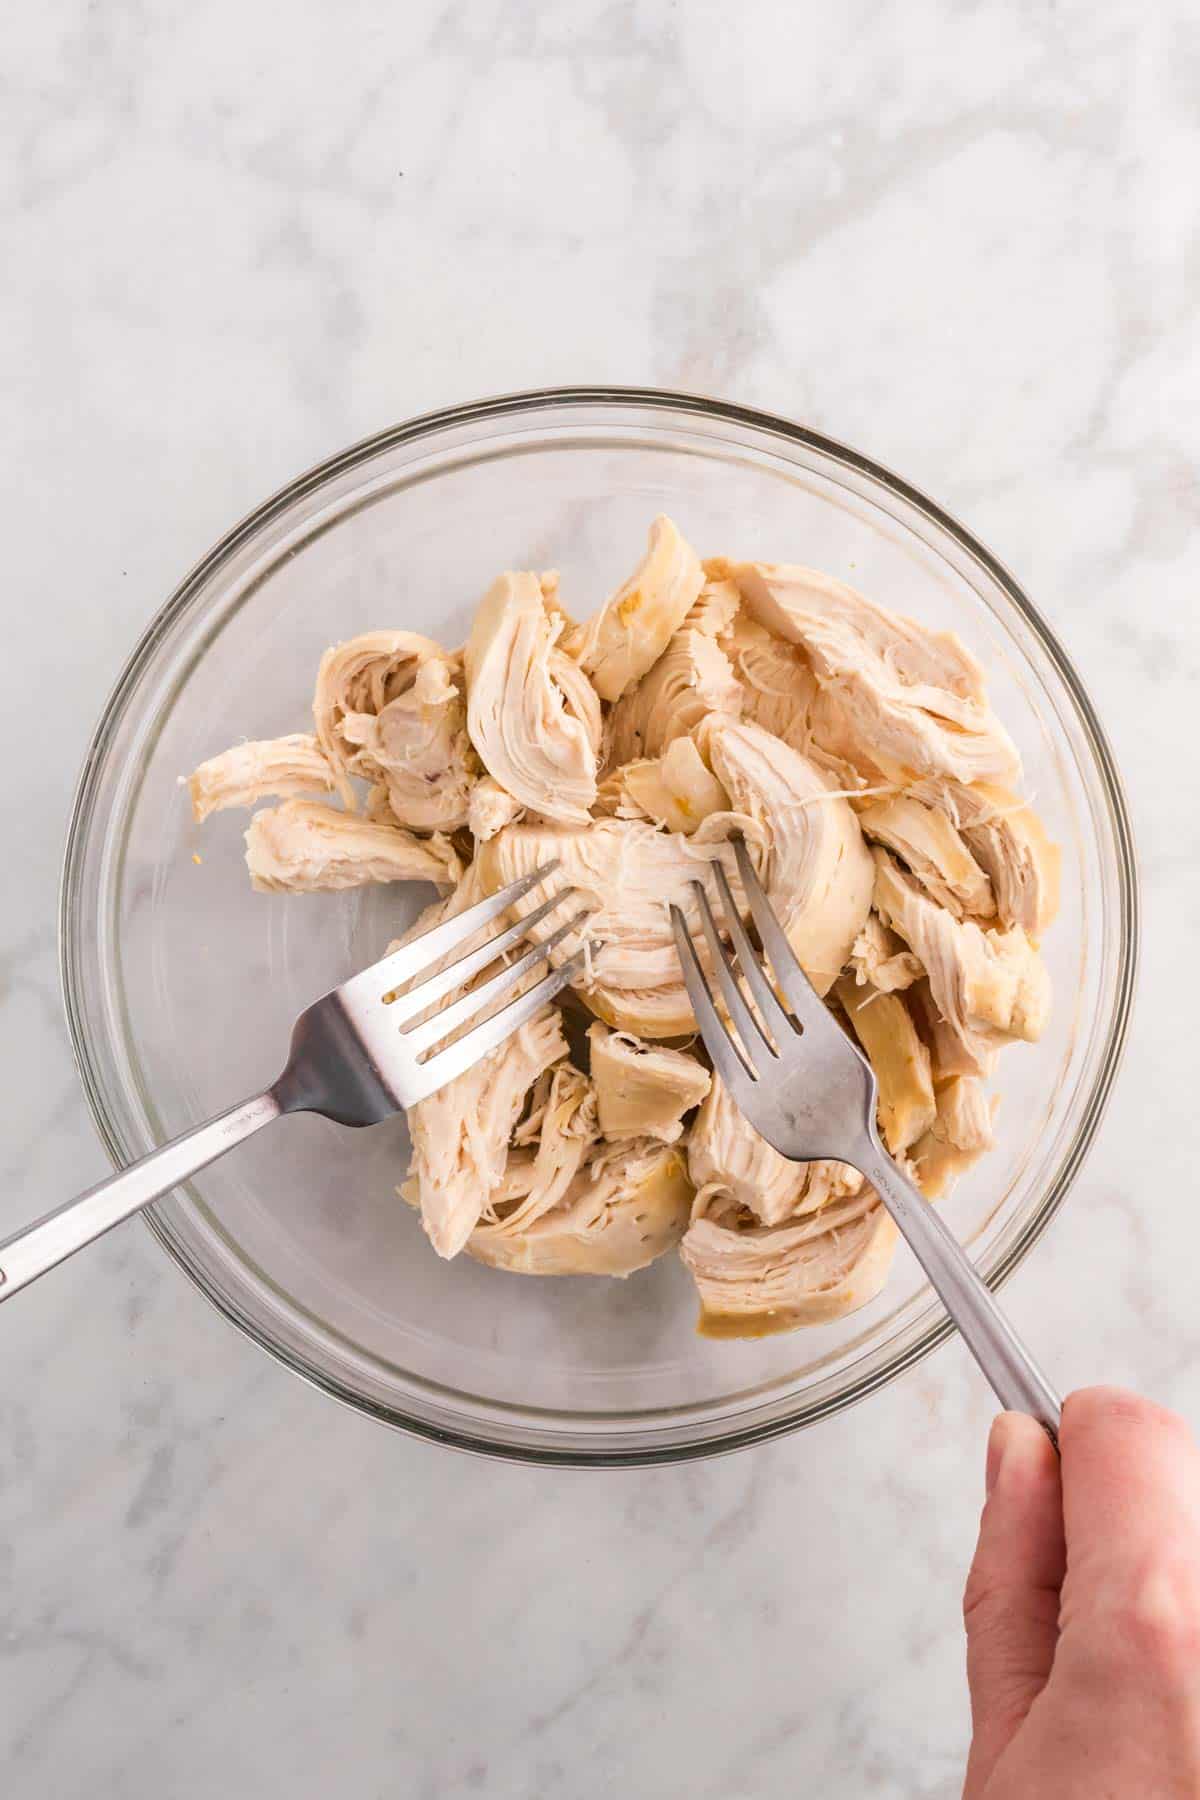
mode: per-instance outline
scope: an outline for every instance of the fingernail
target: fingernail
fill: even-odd
[[[985,1472],[985,1497],[990,1497],[996,1485],[1007,1446],[1010,1441],[1008,1422],[1009,1415],[1001,1412],[993,1421],[988,1438]]]

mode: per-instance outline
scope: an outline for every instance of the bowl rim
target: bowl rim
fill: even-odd
[[[59,886],[57,930],[59,976],[74,1062],[96,1130],[114,1167],[122,1167],[122,1152],[96,1077],[87,1020],[71,974],[76,942],[71,908],[86,842],[94,790],[127,698],[161,640],[212,574],[254,536],[305,496],[384,452],[445,430],[505,418],[525,418],[560,407],[641,408],[699,417],[781,437],[790,444],[812,450],[883,486],[921,514],[982,566],[1032,631],[1070,697],[1098,775],[1116,850],[1117,964],[1108,1039],[1069,1149],[1054,1184],[986,1279],[994,1290],[1007,1280],[1057,1215],[1093,1143],[1124,1056],[1140,959],[1140,894],[1136,848],[1125,787],[1108,740],[1085,687],[1053,630],[1006,566],[951,514],[891,469],[848,445],[786,417],[712,396],[656,387],[580,385],[513,391],[427,411],[355,442],[290,480],[239,520],[186,573],[143,630],[109,691],[83,760],[70,811]],[[422,1439],[502,1461],[560,1467],[616,1468],[675,1463],[722,1454],[781,1437],[863,1400],[932,1353],[957,1329],[944,1313],[894,1359],[860,1377],[848,1391],[739,1428],[717,1419],[708,1433],[688,1442],[588,1449],[546,1442],[499,1443],[480,1430],[446,1426],[383,1405],[304,1360],[208,1283],[172,1240],[154,1207],[142,1213],[151,1235],[211,1306],[294,1375],[358,1413]]]

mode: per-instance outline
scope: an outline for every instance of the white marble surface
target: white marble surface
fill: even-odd
[[[75,772],[103,696],[136,633],[184,569],[232,520],[301,467],[381,425],[438,403],[527,385],[608,380],[703,388],[792,414],[870,451],[943,500],[1001,552],[1057,624],[1099,702],[1128,780],[1142,851],[1147,921],[1141,995],[1130,1054],[1103,1132],[1070,1205],[1008,1296],[1064,1383],[1131,1380],[1200,1419],[1199,1220],[1190,1158],[1200,895],[1194,736],[1200,693],[1197,516],[1200,29],[1184,0],[1028,0],[1008,6],[881,0],[786,7],[769,0],[426,4],[46,0],[7,19],[0,113],[3,604],[0,746],[10,772],[0,942],[0,1030],[4,1051],[2,1227],[104,1172],[70,1063],[56,985],[52,927],[58,858]],[[947,1800],[957,1793],[967,1728],[957,1598],[975,1526],[989,1398],[956,1345],[863,1409],[770,1449],[703,1466],[600,1478],[483,1465],[381,1432],[308,1391],[224,1326],[133,1224],[5,1309],[0,1415],[0,1759],[12,1794],[194,1800],[211,1795],[498,1796],[877,1796]]]

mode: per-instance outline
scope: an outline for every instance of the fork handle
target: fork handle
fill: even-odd
[[[1034,1360],[936,1208],[906,1178],[876,1140],[861,1172],[872,1182],[1004,1408],[1028,1414],[1039,1422],[1057,1446],[1062,1401]]]
[[[154,1151],[121,1172],[96,1185],[0,1243],[0,1303],[99,1236],[172,1189],[280,1116],[282,1108],[272,1092],[268,1091],[221,1114]]]

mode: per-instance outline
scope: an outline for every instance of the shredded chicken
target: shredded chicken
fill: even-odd
[[[528,1119],[512,1133],[514,1146],[533,1140],[535,1147],[515,1170],[511,1154],[500,1189],[485,1203],[477,1234],[514,1237],[527,1230],[535,1221],[561,1204],[598,1134],[596,1095],[588,1079],[568,1063],[561,1063],[548,1073],[544,1073],[536,1087],[545,1083],[545,1095],[536,1101],[536,1133],[528,1132]]]
[[[859,1194],[806,1217],[773,1226],[728,1224],[702,1217],[690,1225],[679,1250],[697,1285],[701,1304],[701,1332],[711,1337],[758,1337],[828,1320],[862,1306],[877,1296],[886,1280],[895,1249],[896,1227],[868,1187]]]
[[[538,576],[527,573],[506,573],[494,583],[481,604],[465,650],[469,737],[488,774],[519,804],[551,819],[577,825],[586,824],[596,793],[596,773],[601,731],[600,703],[586,677],[556,646],[562,619],[548,613]]]
[[[1052,923],[1058,911],[1061,855],[1034,810],[1009,790],[982,782],[969,786],[949,780],[927,780],[913,785],[912,794],[927,805],[942,810],[962,834],[963,840],[991,882],[1000,925],[1022,927],[1032,939],[1039,939]]]
[[[714,638],[723,638],[729,633],[740,610],[741,602],[737,586],[724,571],[724,567],[704,564],[705,581],[699,595],[685,616],[683,623],[685,627],[692,627]]]
[[[721,643],[742,690],[741,715],[805,754],[811,754],[812,747],[809,715],[817,693],[817,681],[804,650],[774,635],[747,612],[738,614]],[[859,785],[847,767],[851,785]]]
[[[920,1186],[929,1199],[944,1197],[955,1183],[994,1143],[993,1120],[995,1101],[989,1102],[983,1083],[975,1076],[956,1076],[943,1083],[938,1092],[936,1115],[929,1129],[912,1147],[909,1157]]]
[[[496,835],[505,825],[516,822],[524,816],[524,807],[491,776],[485,776],[476,783],[471,792],[468,810],[468,824],[474,838],[479,842],[485,842]]]
[[[739,1205],[751,1211],[765,1224],[775,1224],[795,1213],[805,1187],[806,1165],[787,1161],[750,1125],[720,1078],[714,1074],[710,1090],[688,1136],[688,1171],[699,1194],[716,1191],[730,1196]]]
[[[283,799],[334,792],[336,785],[335,774],[313,735],[298,733],[278,738],[241,743],[199,765],[188,779],[194,819],[199,823],[217,811],[235,807],[251,807],[266,798]]]
[[[935,901],[958,918],[970,915],[984,920],[995,917],[996,906],[991,883],[947,814],[905,794],[859,806],[857,816],[863,834],[888,848],[900,859]]]
[[[936,1113],[930,1052],[921,1039],[902,996],[863,986],[847,975],[839,980],[834,990],[875,1073],[879,1087],[879,1117],[885,1143],[894,1156],[904,1152],[933,1124]]]
[[[415,682],[418,669],[427,658],[445,656],[439,644],[414,632],[391,630],[366,633],[329,649],[321,659],[312,706],[317,740],[334,773],[342,803],[353,811],[356,801],[349,775],[359,775],[376,782],[381,773],[356,739],[392,702],[407,694]]]
[[[361,711],[346,713],[340,722],[340,742],[353,752],[348,766],[380,787],[394,819],[416,829],[453,831],[467,824],[469,801],[478,766],[467,735],[461,659],[438,655],[427,656],[418,666],[411,685],[376,713]]]
[[[984,931],[973,920],[960,921],[935,903],[886,851],[876,848],[875,906],[882,919],[907,942],[927,973],[933,997],[942,1017],[961,1035],[991,1036],[996,1043],[1018,1038],[1033,1042],[1042,1034],[1049,1010],[1049,983],[1045,966],[1021,926],[1004,931]]]
[[[730,796],[705,762],[693,738],[675,738],[660,758],[643,758],[624,765],[602,783],[596,807],[599,812],[623,818],[643,818],[685,836],[692,835],[708,817],[731,810]]]
[[[536,1275],[602,1275],[622,1277],[644,1267],[680,1242],[688,1225],[692,1191],[679,1151],[648,1138],[595,1149],[569,1186],[560,1204],[523,1230],[511,1234],[495,1228],[476,1229],[466,1244],[467,1252],[482,1262],[518,1273]]]
[[[761,726],[717,716],[707,721],[700,740],[737,813],[753,818],[768,833],[769,849],[758,872],[797,956],[818,992],[826,993],[845,964],[869,913],[875,876],[855,813],[846,800],[832,792],[825,777],[797,751],[771,737]]]
[[[917,957],[905,947],[902,939],[883,924],[877,913],[871,911],[851,949],[849,964],[859,985],[871,987],[880,992],[894,992],[908,988],[923,975],[923,970]]]
[[[982,671],[954,634],[933,632],[878,607],[839,582],[816,571],[796,566],[742,563],[732,571],[749,614],[776,636],[805,647],[819,684],[810,728],[829,748],[869,778],[909,779],[922,775],[950,776],[962,781],[1013,779],[1021,770],[1015,746],[987,704]]]
[[[440,834],[424,838],[397,826],[357,816],[316,802],[290,800],[255,814],[245,835],[247,864],[253,885],[258,891],[295,893],[352,888],[375,882],[426,881],[447,888],[461,879],[463,865],[449,840]]]
[[[661,515],[651,526],[647,552],[635,572],[607,602],[589,624],[567,638],[565,648],[574,656],[604,702],[615,702],[652,667],[698,597],[705,577],[698,558],[670,519]]]
[[[504,1175],[511,1137],[530,1089],[541,1074],[568,1054],[559,1012],[549,1006],[481,1062],[411,1109],[407,1117],[413,1148],[411,1171],[426,1233],[438,1255],[449,1259],[462,1250]]]
[[[981,1032],[955,1023],[943,1015],[927,978],[922,976],[907,991],[908,1004],[917,1027],[930,1050],[935,1089],[943,1082],[958,1076],[971,1076],[986,1079],[993,1074],[1000,1045],[992,1032]]]
[[[668,910],[672,902],[680,907],[693,933],[699,933],[699,913],[692,883],[703,877],[707,862],[722,858],[733,882],[738,881],[732,853],[724,843],[703,844],[658,830],[645,821],[600,818],[583,833],[557,826],[511,825],[479,849],[478,861],[486,888],[492,893],[547,863],[558,861],[560,878],[578,890],[579,902],[593,908],[585,930],[592,946],[590,971],[579,985],[588,1007],[605,1022],[643,1037],[668,1038],[690,1035],[697,1026],[683,983]],[[580,947],[578,934],[571,933],[553,951],[555,962],[567,961]],[[517,904],[517,914],[531,912],[540,898],[536,891]],[[534,934],[545,938],[558,923],[552,915]]]
[[[682,1117],[700,1104],[710,1090],[712,1077],[694,1058],[679,1050],[647,1044],[630,1033],[612,1032],[599,1021],[590,1027],[591,1077],[595,1089],[600,1130],[608,1140],[650,1136],[668,1144],[676,1142],[683,1133]]]
[[[586,922],[549,953],[556,964],[583,950],[576,982],[497,1050],[409,1112],[413,1157],[400,1194],[416,1207],[434,1251],[526,1274],[628,1275],[676,1247],[699,1292],[701,1330],[714,1337],[753,1337],[838,1317],[875,1298],[886,1279],[897,1233],[862,1173],[835,1159],[791,1163],[755,1132],[703,1054],[676,951],[670,908],[680,908],[704,967],[712,969],[696,895],[720,862],[743,919],[747,915],[731,839],[740,835],[803,966],[875,1068],[882,1140],[932,1201],[992,1146],[995,1099],[986,1086],[1003,1047],[1044,1031],[1050,986],[1037,946],[1058,910],[1059,853],[1020,787],[1018,753],[988,702],[982,669],[953,633],[925,629],[807,567],[698,557],[671,519],[657,518],[639,567],[588,622],[575,623],[561,603],[558,572],[505,571],[487,591],[461,651],[401,629],[367,632],[326,652],[312,701],[315,732],[238,745],[200,764],[188,781],[195,818],[270,799],[245,832],[251,883],[266,894],[420,879],[442,890],[404,943],[548,862]],[[440,959],[441,969],[483,943],[494,925]],[[555,910],[530,933],[544,942],[567,914]],[[538,887],[513,908],[525,917],[546,897]]]
[[[739,716],[742,708],[742,689],[722,648],[704,631],[688,627],[677,632],[647,675],[613,708],[608,721],[606,767],[611,770],[636,759],[659,757],[675,739],[691,735],[710,712]]]

